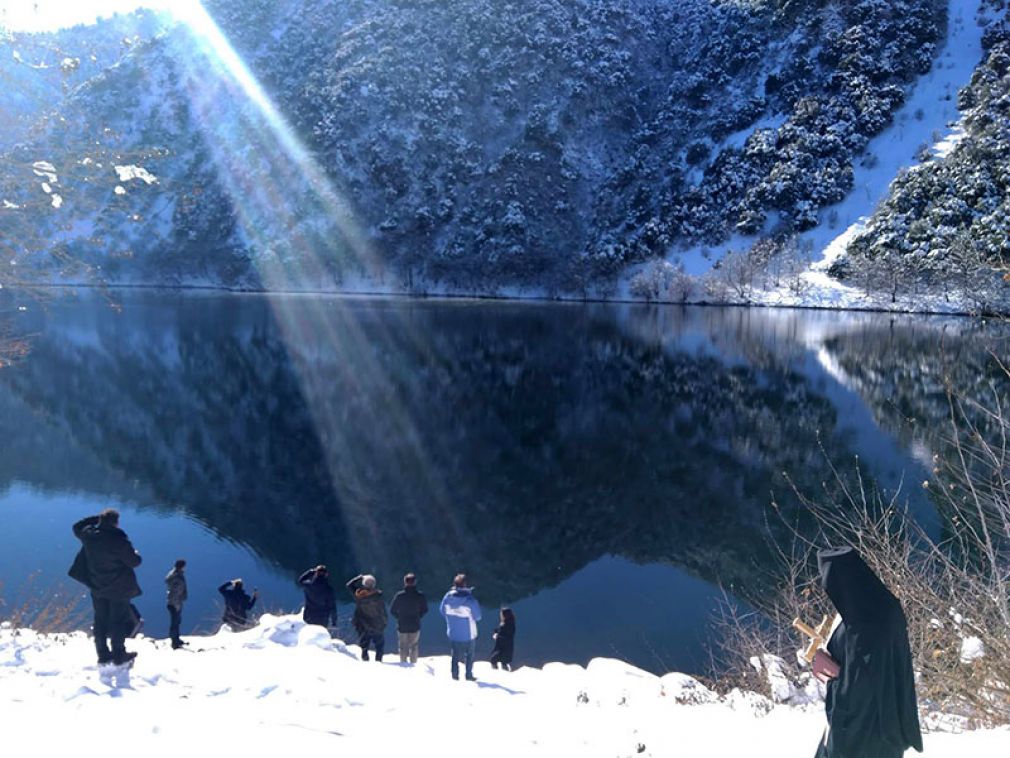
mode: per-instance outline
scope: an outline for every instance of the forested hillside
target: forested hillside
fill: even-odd
[[[613,294],[634,263],[675,258],[680,249],[740,238],[744,248],[767,237],[778,243],[826,221],[826,210],[853,191],[853,170],[871,139],[888,128],[918,77],[931,69],[947,35],[949,4],[944,0],[536,0],[511,4],[484,0],[215,0],[206,6],[217,27],[185,22],[131,46],[126,56],[77,87],[51,111],[36,107],[37,120],[4,155],[0,189],[6,245],[23,270],[44,268],[47,275],[115,281],[335,288],[368,285],[389,289],[488,292],[517,288],[563,294]],[[986,35],[989,57],[962,95],[970,137],[947,159],[899,178],[894,195],[835,272],[843,277],[858,258],[948,246],[952,230],[962,230],[988,260],[1002,249],[995,218],[1002,217],[998,175],[1005,118],[999,111],[1005,27],[993,23]],[[958,164],[976,164],[981,150],[990,180],[965,186]],[[52,45],[51,34],[3,41],[3,48]],[[48,90],[21,84],[22,99],[41,101]],[[1004,11],[997,0],[983,1],[993,20]]]
[[[1010,173],[1010,120],[1006,111],[1010,89],[1010,26],[1004,21],[990,26],[983,38],[986,58],[976,70],[969,85],[959,92],[959,106],[965,114],[962,138],[949,153],[897,176],[887,200],[878,210],[867,229],[850,247],[848,258],[838,263],[834,273],[848,280],[875,269],[890,273],[890,277],[908,281],[923,280],[942,291],[960,293],[980,307],[993,307],[989,267],[1006,270],[1010,263]]]

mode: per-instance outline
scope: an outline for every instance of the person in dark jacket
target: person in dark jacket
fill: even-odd
[[[358,575],[346,584],[353,594],[356,606],[352,621],[354,627],[359,636],[362,660],[369,660],[369,647],[374,646],[377,661],[381,662],[384,652],[384,634],[388,619],[381,590],[377,589],[375,576],[370,575]]]
[[[119,665],[133,660],[137,654],[125,650],[125,639],[134,626],[130,600],[142,594],[134,570],[141,562],[141,557],[133,547],[124,531],[119,528],[119,512],[108,508],[100,514],[84,518],[73,525],[73,533],[82,542],[82,548],[71,569],[70,575],[90,588],[94,611],[94,637],[99,664],[113,663]]]
[[[303,620],[308,624],[332,627],[336,625],[336,605],[334,589],[329,583],[327,567],[322,564],[304,572],[298,579],[298,584],[302,587],[305,597]]]
[[[490,657],[490,661],[493,668],[497,669],[500,664],[504,670],[511,671],[514,652],[514,640],[516,627],[515,616],[511,608],[505,607],[500,610],[500,623],[493,632],[494,646]]]
[[[253,608],[258,597],[258,591],[254,589],[252,596],[245,592],[242,578],[237,578],[221,585],[218,590],[224,599],[225,607],[223,618],[223,623],[229,626],[234,631],[241,631],[252,626],[247,617],[247,612]]]
[[[180,637],[181,615],[183,604],[188,598],[187,584],[184,572],[186,561],[182,559],[175,560],[173,569],[166,575],[165,580],[167,595],[167,608],[170,618],[169,634],[173,649],[178,649],[186,644]]]
[[[838,675],[828,681],[825,703],[828,728],[818,747],[816,758],[900,758],[909,746],[920,752],[923,748],[918,715],[914,676],[905,616],[898,600],[851,547],[818,551],[818,562],[822,586],[842,618],[827,643],[827,652],[839,666]]]
[[[398,637],[398,649],[401,662],[417,663],[418,658],[421,617],[428,611],[428,604],[424,594],[419,591],[416,586],[416,577],[413,573],[409,573],[404,576],[404,589],[395,595],[390,607],[390,613],[397,619]]]

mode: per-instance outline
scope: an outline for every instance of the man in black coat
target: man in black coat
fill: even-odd
[[[337,616],[334,590],[328,580],[328,570],[323,564],[304,572],[298,579],[298,583],[304,591],[305,601],[303,616],[304,623],[325,626],[335,626]]]
[[[918,715],[914,677],[905,616],[899,602],[851,547],[819,551],[818,560],[822,586],[841,616],[841,623],[837,625],[828,642],[827,652],[841,668],[838,675],[827,683],[826,707],[828,729],[818,748],[817,758],[901,758],[908,747],[923,750]]]
[[[73,533],[83,544],[69,575],[90,587],[94,611],[94,637],[99,664],[113,663],[119,665],[133,660],[137,654],[125,650],[125,639],[135,625],[129,600],[142,594],[134,570],[141,562],[141,556],[134,549],[125,532],[119,528],[119,512],[108,508],[100,514],[84,518],[73,525]]]
[[[229,626],[234,631],[240,631],[248,628],[252,625],[248,622],[247,613],[255,604],[258,597],[258,591],[254,589],[252,596],[245,592],[242,578],[237,578],[221,585],[218,590],[224,599],[225,605],[223,616],[223,623]]]
[[[376,587],[376,580],[373,575],[357,575],[345,585],[353,593],[356,606],[352,621],[353,625],[358,634],[362,660],[369,660],[369,645],[374,646],[377,661],[381,662],[384,652],[384,633],[388,618],[381,590]]]
[[[428,611],[428,604],[424,595],[416,587],[416,577],[413,573],[409,573],[404,576],[404,589],[395,595],[390,607],[390,613],[397,619],[399,651],[400,661],[416,664],[418,659],[421,617]]]

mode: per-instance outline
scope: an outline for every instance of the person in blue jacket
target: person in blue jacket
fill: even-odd
[[[475,681],[473,674],[473,663],[475,652],[475,642],[478,635],[477,622],[481,620],[481,610],[478,602],[473,594],[473,589],[467,586],[467,577],[463,574],[457,574],[454,579],[453,586],[443,598],[440,604],[440,613],[446,620],[452,658],[451,669],[452,678],[458,681],[459,675],[458,670],[460,661],[465,663],[465,680]]]

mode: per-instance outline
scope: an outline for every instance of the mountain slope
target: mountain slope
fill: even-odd
[[[1010,195],[1010,121],[1007,116],[1007,98],[1010,93],[1010,26],[1004,21],[991,25],[982,39],[986,55],[967,86],[958,93],[958,105],[964,115],[955,139],[940,153],[927,157],[926,163],[900,175],[864,230],[848,247],[847,257],[837,263],[833,272],[842,278],[877,277],[903,289],[921,281],[951,297],[961,298],[982,308],[997,304],[993,270],[1006,271],[1010,265],[1009,239]]]
[[[207,44],[216,29],[176,27],[81,89],[35,141],[7,155],[21,171],[2,178],[0,196],[21,213],[4,212],[22,262],[51,268],[69,259],[110,281],[205,282],[277,288],[350,286],[360,279],[392,289],[440,287],[474,292],[519,287],[571,293],[609,291],[628,265],[700,243],[718,243],[732,235],[789,235],[819,223],[819,212],[852,190],[852,168],[870,138],[884,130],[905,98],[905,87],[929,67],[945,33],[947,4],[939,0],[780,2],[729,0],[579,0],[501,4],[478,0],[447,3],[400,0],[245,2],[217,0],[208,9],[264,91],[251,87],[241,67],[227,67],[228,49]],[[40,197],[34,161],[50,161],[60,182],[59,203]],[[122,181],[114,166],[143,165],[158,182]]]

